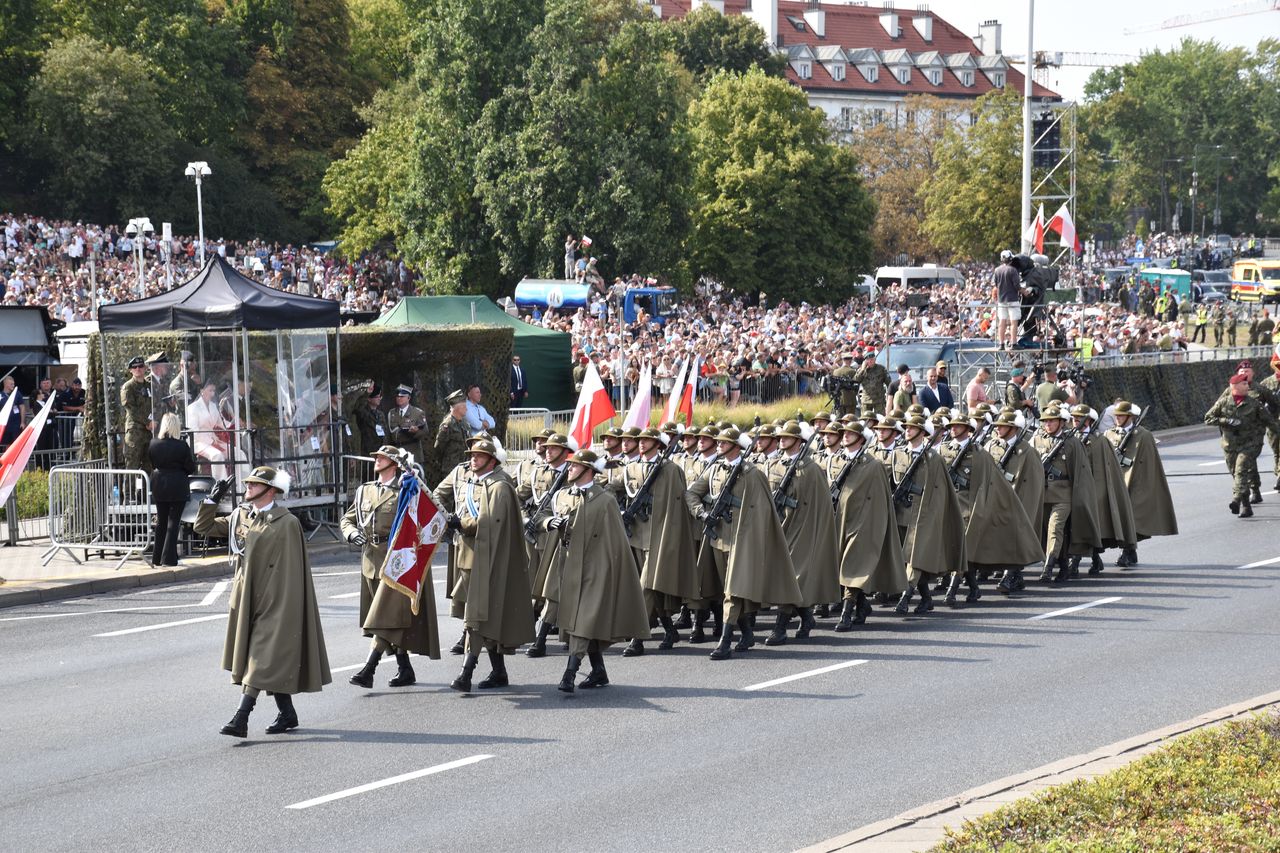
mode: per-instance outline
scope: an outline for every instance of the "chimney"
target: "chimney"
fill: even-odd
[[[983,22],[980,27],[980,33],[976,43],[979,53],[986,55],[997,55],[1002,53],[1001,40],[1001,25],[996,19],[990,19]]]
[[[879,17],[879,21],[890,37],[895,39],[899,37],[900,33],[898,16],[894,10],[894,0],[884,0],[883,6],[884,10]]]
[[[926,42],[932,42],[933,19],[926,4],[917,5],[917,11],[912,20],[914,27],[921,37]]]
[[[757,23],[765,33],[765,43],[771,47],[781,47],[778,25],[778,0],[752,0],[747,8],[743,9],[743,15],[749,17]]]
[[[806,6],[804,13],[804,18],[809,26],[819,38],[825,38],[825,12],[821,7],[819,0],[808,0]]]

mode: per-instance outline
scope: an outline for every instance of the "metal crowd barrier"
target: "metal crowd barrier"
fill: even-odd
[[[64,551],[78,563],[82,562],[71,549],[81,550],[86,561],[92,550],[105,557],[107,552],[124,553],[114,568],[119,569],[129,558],[141,555],[152,543],[154,524],[149,479],[145,472],[134,469],[108,468],[103,465],[56,466],[49,473],[49,534],[51,546],[42,557],[42,564],[46,566],[58,551]]]

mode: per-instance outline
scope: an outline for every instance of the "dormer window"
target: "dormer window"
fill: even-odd
[[[939,69],[930,69],[928,72],[928,77],[931,83],[936,86],[941,85],[942,79],[942,71]]]
[[[905,85],[909,83],[910,81],[911,72],[909,67],[900,67],[895,70],[895,75],[899,83]]]
[[[797,64],[797,74],[802,79],[811,79],[811,64],[808,62],[802,62]]]
[[[878,66],[874,65],[861,65],[857,68],[866,81],[870,83],[875,83],[878,79]]]
[[[836,81],[843,81],[845,78],[845,69],[843,64],[837,64],[832,66],[831,71],[832,78]]]
[[[966,87],[971,87],[974,82],[973,72],[969,70],[962,70],[959,74],[959,78],[962,85]]]
[[[1003,72],[994,72],[991,77],[992,85],[996,88],[1003,88],[1005,84],[1005,76]]]

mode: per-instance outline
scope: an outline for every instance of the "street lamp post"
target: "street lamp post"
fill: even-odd
[[[125,228],[125,233],[133,242],[138,279],[138,299],[145,298],[144,262],[143,249],[145,239],[154,234],[154,228],[148,217],[138,217],[129,220]]]
[[[202,192],[202,179],[211,175],[211,171],[206,161],[194,161],[187,164],[185,174],[194,180],[197,194],[199,257],[199,264],[202,269],[205,262],[205,243],[203,227]]]

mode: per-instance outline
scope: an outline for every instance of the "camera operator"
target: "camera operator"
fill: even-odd
[[[1012,349],[1018,337],[1018,325],[1021,318],[1022,298],[1026,292],[1023,286],[1023,276],[1013,264],[1014,256],[1010,250],[1003,250],[1000,255],[1000,265],[993,271],[994,286],[992,294],[993,301],[997,303],[997,332],[996,336],[1000,349]]]
[[[1065,404],[1074,405],[1077,401],[1075,384],[1069,379],[1060,379],[1060,374],[1066,374],[1070,367],[1062,363],[1056,365],[1051,363],[1045,367],[1043,380],[1038,384],[1035,390],[1035,398],[1038,411],[1044,411],[1052,401],[1058,401]]]

